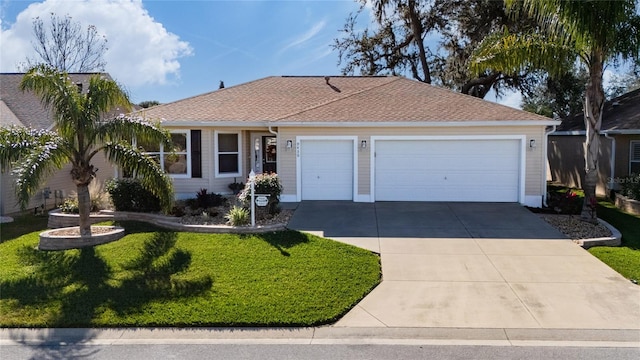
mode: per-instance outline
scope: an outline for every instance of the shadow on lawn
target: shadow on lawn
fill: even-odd
[[[309,241],[306,235],[300,232],[288,230],[286,231],[281,231],[277,232],[260,234],[259,236],[265,241],[278,250],[284,256],[290,256],[290,253],[286,250],[295,246],[302,243],[306,243]]]
[[[92,321],[98,313],[110,307],[119,315],[136,312],[149,302],[155,300],[195,296],[209,290],[213,284],[210,277],[202,277],[192,280],[179,280],[173,276],[188,269],[191,263],[191,254],[183,250],[175,248],[176,234],[168,232],[158,232],[145,242],[143,249],[137,257],[124,266],[131,276],[117,283],[110,282],[112,271],[104,260],[91,248],[58,252],[45,252],[27,247],[22,248],[19,254],[24,263],[34,267],[33,275],[16,281],[0,282],[3,299],[15,299],[19,306],[40,304],[51,309],[59,302],[60,308],[45,325],[61,327],[86,327],[92,325]],[[20,324],[26,326],[37,326],[42,324]]]

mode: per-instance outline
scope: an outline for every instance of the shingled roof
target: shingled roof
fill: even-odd
[[[514,121],[537,121],[550,123],[551,119],[416,81],[397,76],[333,76],[329,78],[320,76],[274,76],[227,88],[144,110],[146,116],[175,124],[190,122],[212,123],[221,122],[266,122],[275,124],[360,122],[365,123],[418,122]]]
[[[601,130],[603,132],[610,132],[634,130],[640,132],[640,89],[637,89],[606,102],[603,111]],[[557,127],[557,131],[585,131],[584,116],[582,112],[563,120],[561,125]]]
[[[20,90],[20,83],[25,73],[0,73],[0,101],[6,106],[0,107],[2,121],[0,126],[4,126],[13,125],[9,122],[9,118],[15,117],[22,125],[36,129],[47,129],[53,124],[53,117],[51,112],[44,108],[39,99],[34,93]],[[74,83],[81,84],[85,92],[88,87],[89,79],[96,73],[71,73],[69,75]],[[111,79],[110,74],[103,73],[102,75]],[[5,125],[5,116],[8,122]],[[13,115],[8,115],[7,110]]]

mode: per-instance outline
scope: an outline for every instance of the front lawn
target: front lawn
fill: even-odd
[[[122,240],[88,249],[57,252],[36,251],[39,230],[22,235],[11,227],[17,224],[2,224],[0,251],[0,327],[107,327],[130,326],[306,326],[330,323],[345,313],[378,284],[381,275],[379,257],[365,250],[319,237],[290,231],[258,235],[176,233],[158,229],[142,223],[123,223],[128,233]]]
[[[601,200],[597,209],[599,217],[612,225],[622,233],[622,245],[619,247],[596,247],[589,249],[590,253],[627,278],[635,280],[640,280],[640,216],[624,213],[609,201]]]

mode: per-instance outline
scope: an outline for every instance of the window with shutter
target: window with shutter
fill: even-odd
[[[629,170],[630,174],[640,174],[640,141],[636,140],[630,142],[630,151]]]

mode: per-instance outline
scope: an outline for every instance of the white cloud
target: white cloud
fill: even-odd
[[[323,20],[313,25],[313,27],[303,34],[299,36],[288,42],[283,48],[277,53],[280,54],[291,48],[297,47],[304,44],[310,40],[323,30],[326,25],[326,21]]]
[[[170,32],[160,23],[154,20],[144,8],[141,0],[82,0],[78,1],[56,0],[45,0],[44,2],[31,4],[17,16],[15,22],[0,32],[0,40],[3,50],[0,54],[0,71],[6,72],[17,71],[17,65],[23,62],[27,56],[34,57],[34,52],[31,44],[32,38],[32,21],[36,16],[47,22],[52,12],[60,16],[70,15],[74,21],[79,21],[84,26],[95,25],[99,32],[106,36],[108,49],[105,54],[106,70],[115,78],[129,87],[156,84],[163,84],[179,76],[180,65],[179,58],[192,55],[193,51],[189,44]]]

